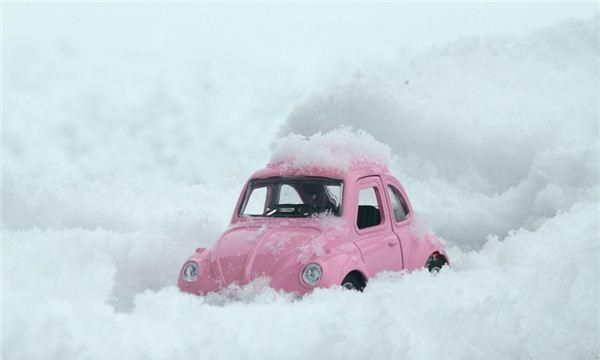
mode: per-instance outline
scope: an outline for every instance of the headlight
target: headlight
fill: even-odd
[[[306,265],[304,269],[302,274],[302,278],[305,283],[310,286],[314,286],[320,279],[322,275],[322,270],[320,266],[318,264],[314,263],[309,263],[311,264]]]
[[[198,266],[196,262],[188,262],[184,267],[182,275],[183,280],[189,283],[196,281],[198,273]]]

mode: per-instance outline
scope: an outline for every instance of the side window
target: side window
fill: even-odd
[[[378,199],[376,187],[371,187],[360,190],[359,199],[357,221],[357,225],[359,229],[363,229],[379,225],[381,222],[381,213],[380,211],[381,207]]]
[[[392,186],[388,185],[388,192],[391,202],[392,208],[394,215],[396,221],[399,222],[403,220],[407,217],[408,213],[408,208],[406,202],[402,196],[399,190]]]
[[[300,197],[297,191],[291,186],[287,184],[283,184],[280,189],[279,200],[279,204],[303,204],[303,202]]]
[[[253,189],[250,195],[246,205],[243,211],[243,215],[256,216],[263,215],[265,211],[265,205],[267,193],[267,186],[258,187]]]

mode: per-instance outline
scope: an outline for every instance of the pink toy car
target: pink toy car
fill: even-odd
[[[241,193],[229,227],[221,236],[211,249],[200,248],[183,264],[178,281],[180,291],[196,294],[215,292],[231,284],[244,285],[260,277],[267,277],[272,288],[303,295],[318,287],[342,286],[349,289],[363,290],[368,280],[379,272],[409,270],[426,267],[430,271],[437,271],[448,262],[442,243],[431,234],[421,234],[415,229],[412,207],[401,184],[385,166],[374,164],[355,165],[343,172],[319,168],[294,168],[281,164],[272,164],[252,175]]]

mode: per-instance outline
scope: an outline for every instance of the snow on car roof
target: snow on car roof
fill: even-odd
[[[276,141],[275,149],[269,162],[268,168],[276,169],[284,173],[297,173],[307,171],[312,173],[319,172],[340,175],[346,174],[351,170],[367,167],[372,167],[387,170],[391,160],[390,147],[378,141],[371,135],[361,130],[357,130],[347,127],[341,127],[325,133],[319,132],[310,136],[291,134]]]

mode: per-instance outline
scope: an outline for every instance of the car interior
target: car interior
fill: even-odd
[[[380,210],[375,207],[371,205],[359,205],[358,209],[357,224],[358,228],[362,229],[378,225],[381,223],[381,219]]]

